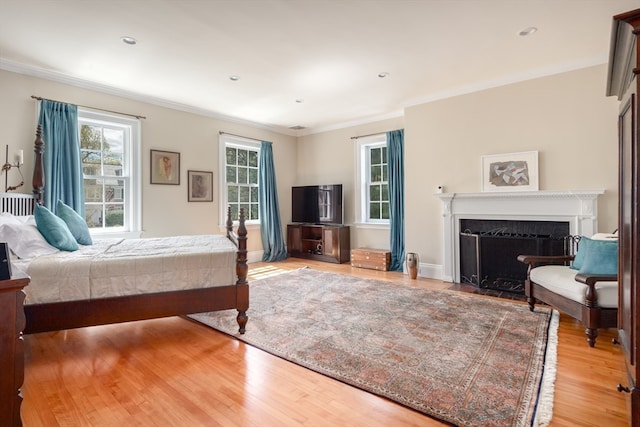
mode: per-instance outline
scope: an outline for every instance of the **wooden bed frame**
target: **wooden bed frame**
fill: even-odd
[[[233,232],[233,222],[231,218],[231,208],[229,208],[226,224],[227,236],[237,248],[236,267],[237,283],[225,286],[98,299],[30,305],[24,307],[26,318],[25,334],[156,318],[230,309],[238,310],[237,319],[240,334],[244,333],[248,318],[246,312],[249,306],[249,287],[247,279],[247,233],[243,208],[240,210],[238,232]],[[38,124],[35,143],[35,161],[33,177],[33,196],[22,194],[4,194],[1,201],[3,211],[24,215],[32,214],[34,203],[42,204],[43,199],[44,177],[43,157],[44,145],[41,126]]]

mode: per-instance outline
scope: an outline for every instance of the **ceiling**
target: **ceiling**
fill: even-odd
[[[607,62],[612,15],[640,7],[638,0],[91,0],[0,0],[0,68],[20,72],[175,108],[248,123],[296,136],[399,116],[406,107],[438,99]],[[520,30],[533,26],[539,30],[528,37],[518,36]],[[121,42],[121,36],[133,36],[138,42],[132,46]],[[389,73],[384,79],[378,73]]]

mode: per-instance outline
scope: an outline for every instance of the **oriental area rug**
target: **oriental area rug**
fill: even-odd
[[[245,335],[238,334],[235,313],[227,311],[190,315],[193,319],[263,350],[317,372],[399,403],[432,417],[457,426],[516,426],[547,425],[551,419],[556,365],[558,312],[542,307],[531,313],[525,304],[451,291],[429,290],[402,284],[343,275],[304,268],[251,282],[249,318]]]

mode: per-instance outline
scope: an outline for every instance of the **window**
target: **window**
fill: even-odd
[[[85,200],[85,219],[92,233],[114,234],[140,237],[140,180],[139,167],[133,167],[139,164],[140,143],[139,120],[121,116],[102,113],[82,109],[78,109],[78,117]]]
[[[373,135],[375,136],[361,138],[357,140],[356,147],[357,168],[359,185],[358,190],[358,197],[359,203],[357,215],[361,223],[384,224],[389,224],[389,199],[388,176],[387,153],[386,134]]]
[[[227,208],[231,207],[233,220],[237,220],[240,208],[244,208],[247,223],[259,223],[258,180],[258,163],[260,151],[260,143],[229,135],[223,134],[220,137],[220,170],[225,172],[221,179],[221,213],[220,218],[222,223],[227,218]]]

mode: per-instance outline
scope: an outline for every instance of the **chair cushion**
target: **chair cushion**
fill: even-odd
[[[581,304],[585,304],[588,286],[575,280],[576,270],[567,266],[557,265],[547,265],[534,268],[530,271],[530,280],[550,291],[577,302]],[[595,286],[599,307],[608,308],[618,308],[618,282],[598,282]]]

